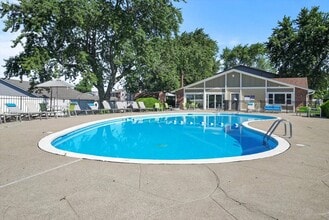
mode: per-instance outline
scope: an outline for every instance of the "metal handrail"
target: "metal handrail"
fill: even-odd
[[[284,123],[284,136],[289,138],[293,137],[292,136],[292,123],[285,119],[279,119],[275,121],[274,121],[264,136],[263,140],[263,144],[267,146],[268,142],[268,141],[273,133],[276,129],[280,123]],[[287,135],[287,125],[289,125],[289,137]]]

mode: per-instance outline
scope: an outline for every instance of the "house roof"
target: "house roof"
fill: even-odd
[[[52,91],[52,96],[60,99],[81,100],[98,100],[98,97],[88,93],[82,93],[78,91],[71,88],[57,88],[47,89],[37,88],[30,92],[29,90],[30,86],[30,84],[28,81],[24,81],[8,79],[0,79],[0,86],[3,85],[1,90],[0,91],[0,95],[17,96],[19,96],[19,93],[23,94],[27,96],[38,97],[50,97]]]
[[[41,96],[32,92],[29,92],[29,86],[30,88],[29,82],[25,81],[16,80],[0,79],[0,95],[9,96],[23,96],[36,97]]]
[[[285,83],[297,86],[298,87],[299,87],[303,88],[308,89],[308,82],[307,77],[300,77],[298,78],[275,78],[274,80]]]
[[[236,71],[240,72],[245,74],[252,75],[259,78],[265,78],[270,81],[276,81],[276,82],[290,86],[296,87],[307,90],[310,92],[314,90],[308,89],[307,77],[295,78],[275,78],[279,75],[272,73],[254,68],[241,65],[232,68],[216,74],[216,75],[207,78],[197,82],[184,86],[184,88],[188,88],[213,79],[218,77],[221,75],[227,74]],[[175,90],[173,91],[177,91],[181,89],[182,88]]]
[[[251,74],[267,78],[274,78],[278,75],[276,74],[262,70],[255,68],[241,65],[237,65],[239,66],[236,66],[228,70],[236,69],[234,70],[239,70],[245,72],[251,73]],[[224,71],[220,73],[226,72],[227,71]]]

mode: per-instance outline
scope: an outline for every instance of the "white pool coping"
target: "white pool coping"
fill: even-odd
[[[77,158],[95,160],[113,162],[127,163],[144,164],[199,164],[222,163],[253,160],[258,159],[270,157],[280,154],[286,151],[290,147],[290,143],[283,138],[279,136],[272,134],[271,138],[272,137],[278,142],[278,146],[268,151],[249,155],[229,157],[220,158],[204,159],[193,159],[171,160],[161,160],[141,159],[119,158],[100,156],[89,155],[87,154],[76,153],[55,148],[51,143],[55,139],[68,133],[84,127],[103,122],[107,121],[111,121],[119,119],[136,118],[141,118],[157,116],[171,116],[176,115],[178,116],[191,114],[196,115],[215,114],[213,113],[200,113],[186,112],[184,113],[177,113],[155,114],[137,115],[133,115],[117,117],[106,119],[85,123],[72,127],[63,130],[49,135],[41,139],[38,144],[39,148],[43,150],[54,154]],[[243,123],[242,126],[246,127],[258,132],[265,134],[266,132],[262,130],[254,128],[249,125],[250,122],[259,121],[265,121],[263,120],[251,120]],[[266,121],[280,119],[278,117],[274,119],[266,119]],[[224,113],[226,115],[230,113]],[[261,116],[265,116],[260,114],[259,114]]]

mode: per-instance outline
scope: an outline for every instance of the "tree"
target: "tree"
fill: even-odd
[[[145,48],[143,56],[140,56],[140,61],[136,68],[135,74],[131,75],[125,79],[128,87],[127,91],[170,91],[178,88],[181,86],[192,83],[210,76],[218,70],[218,64],[216,57],[218,50],[217,44],[201,29],[198,29],[190,33],[183,33],[174,37],[164,39],[162,38],[155,38],[149,41],[145,44]]]
[[[231,49],[227,48],[228,47],[224,48],[223,52],[220,57],[222,61],[222,65],[224,70],[226,70],[235,66],[239,65],[243,65],[253,67],[267,71],[273,71],[273,69],[269,60],[267,56],[267,51],[265,45],[261,43],[255,43],[257,44],[245,45],[244,46],[240,44],[236,46]]]
[[[75,87],[75,89],[83,93],[90,92],[92,91],[93,86],[97,81],[97,77],[93,74],[88,74],[84,76],[84,74],[82,74],[82,78],[79,82]]]
[[[310,10],[303,8],[296,19],[292,20],[288,17],[284,17],[282,21],[278,23],[278,27],[275,28],[267,44],[270,60],[278,70],[280,76],[289,77],[308,77],[310,88],[321,91],[327,89],[329,85],[329,13],[320,12],[318,7],[314,7]]]
[[[294,60],[296,55],[294,50],[297,46],[297,36],[293,26],[293,22],[290,17],[285,16],[281,22],[278,22],[279,27],[273,29],[272,35],[266,45],[269,53],[269,57],[271,61],[278,70],[278,74],[282,77],[289,77],[295,76],[288,70],[292,69],[292,64]]]
[[[197,29],[193,32],[189,33],[184,32],[175,39],[175,51],[174,49],[175,57],[175,61],[177,65],[177,71],[179,75],[180,79],[180,86],[182,87],[185,85],[201,80],[210,76],[214,74],[219,68],[219,63],[216,58],[218,51],[218,47],[216,41],[212,40],[208,35],[204,33],[203,29]]]
[[[170,91],[179,87],[179,77],[176,71],[176,64],[173,58],[174,54],[173,49],[173,38],[162,39],[158,38],[153,38],[153,39],[144,44],[145,48],[143,55],[139,57],[139,61],[133,74],[131,74],[125,78],[126,90],[132,93],[139,91],[146,91],[150,92],[163,91]]]
[[[53,78],[55,69],[64,77],[74,79],[79,76],[88,77],[93,74],[97,79],[94,84],[98,91],[100,100],[109,99],[111,90],[117,82],[133,73],[138,65],[140,55],[144,53],[144,46],[145,42],[155,37],[162,38],[169,36],[178,31],[178,26],[181,21],[181,12],[175,8],[170,0],[163,0],[159,1],[153,0],[146,1],[140,0],[60,0],[20,0],[18,4],[2,2],[0,9],[1,17],[6,18],[4,31],[20,32],[13,45],[22,44],[24,49],[20,54],[6,61],[6,70],[5,75],[9,77],[26,75],[32,78],[32,85]]]

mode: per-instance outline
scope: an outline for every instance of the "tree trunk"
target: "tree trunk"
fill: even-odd
[[[181,73],[180,76],[180,86],[181,88],[184,87],[184,71],[179,72]]]

